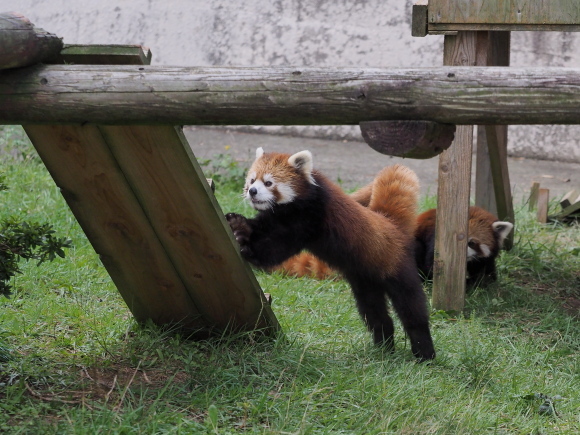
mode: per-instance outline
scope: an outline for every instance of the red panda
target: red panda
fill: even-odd
[[[398,227],[408,234],[414,234],[417,224],[416,216],[417,212],[418,182],[415,172],[406,167],[398,164],[382,169],[377,175],[373,181],[350,195],[352,199],[373,211],[379,212],[396,223]],[[326,263],[309,252],[305,251],[290,258],[272,269],[296,277],[308,276],[320,279],[330,279],[338,276],[337,271],[333,269]]]
[[[350,284],[359,313],[373,337],[374,343],[390,350],[394,349],[394,324],[388,312],[386,295],[390,300],[410,340],[412,353],[421,361],[436,358],[430,331],[427,303],[415,265],[413,249],[413,233],[408,230],[408,225],[365,208],[351,198],[319,172],[313,169],[312,154],[306,150],[292,155],[279,153],[265,153],[261,147],[256,150],[256,159],[249,170],[244,189],[244,196],[258,212],[254,218],[247,218],[239,214],[227,213],[226,218],[240,247],[241,255],[254,266],[266,269],[276,266],[305,248],[340,272]],[[418,179],[410,169],[399,167],[410,178],[414,175],[414,188],[405,206],[410,209],[416,208],[418,193]],[[374,200],[371,192],[370,203]]]
[[[509,222],[499,221],[494,215],[479,207],[471,206],[469,210],[467,259],[467,285],[472,286],[480,283],[484,284],[497,280],[495,261],[506,238],[513,228],[513,224]],[[418,216],[417,220],[418,224],[415,236],[416,242],[415,256],[418,268],[424,278],[431,279],[433,275],[434,249],[435,237],[436,209],[431,209]]]
[[[500,221],[492,214],[479,207],[472,206],[469,210],[468,243],[467,258],[467,284],[471,286],[480,283],[485,284],[496,279],[495,260],[507,236],[513,228],[513,223]],[[405,201],[406,194],[405,190],[400,188],[401,175],[383,169],[372,182],[350,195],[352,199],[374,211],[396,219],[404,208],[397,207],[398,202]],[[434,259],[435,221],[436,209],[430,209],[417,217],[411,216],[407,213],[400,216],[400,222],[414,222],[415,246],[415,257],[418,269],[423,279],[431,279]],[[303,252],[285,261],[273,269],[297,277],[308,276],[320,279],[328,279],[338,276],[337,272],[324,262],[309,252]],[[373,185],[375,198],[372,204],[370,202]]]

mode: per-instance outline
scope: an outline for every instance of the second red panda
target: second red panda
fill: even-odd
[[[414,264],[413,251],[413,238],[414,220],[404,222],[372,211],[356,202],[320,173],[313,169],[312,155],[308,150],[294,154],[266,153],[258,147],[255,160],[248,173],[243,195],[259,213],[252,219],[231,212],[226,216],[244,258],[257,267],[268,269],[281,263],[305,248],[340,272],[350,284],[360,315],[372,334],[374,342],[392,350],[394,346],[394,324],[388,313],[386,297],[390,300],[410,340],[412,353],[421,360],[434,359],[435,353],[429,327],[429,315],[426,299]],[[418,195],[418,179],[410,169],[398,165],[394,170],[405,174],[412,183],[407,201],[400,207],[406,207],[411,215],[415,214]],[[368,203],[374,201],[372,191]]]

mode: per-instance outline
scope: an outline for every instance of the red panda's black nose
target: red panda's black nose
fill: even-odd
[[[254,197],[257,193],[257,189],[254,187],[253,187],[249,189],[249,193],[251,197]]]

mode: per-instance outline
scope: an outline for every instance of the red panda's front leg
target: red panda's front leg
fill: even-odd
[[[248,222],[248,219],[241,215],[236,213],[227,213],[225,216],[236,239],[236,240],[240,246],[240,251],[243,257],[250,261],[251,261],[253,254],[250,244],[250,237],[252,233],[252,229]]]
[[[292,225],[281,225],[269,216],[259,215],[252,219],[248,219],[241,215],[234,213],[227,213],[226,218],[240,247],[240,251],[243,257],[255,266],[266,269],[276,266],[302,250],[305,246],[304,238],[308,235],[296,230]]]

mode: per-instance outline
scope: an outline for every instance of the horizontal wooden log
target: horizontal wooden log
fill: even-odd
[[[14,12],[0,14],[0,70],[4,69],[21,67],[31,65],[56,58],[63,46],[62,38],[35,27],[26,17]]]
[[[65,123],[208,125],[354,125],[364,121],[389,120],[427,120],[450,124],[580,124],[580,68],[536,68],[458,67],[379,69],[329,68],[247,68],[71,65],[39,66],[0,72],[0,124]]]

